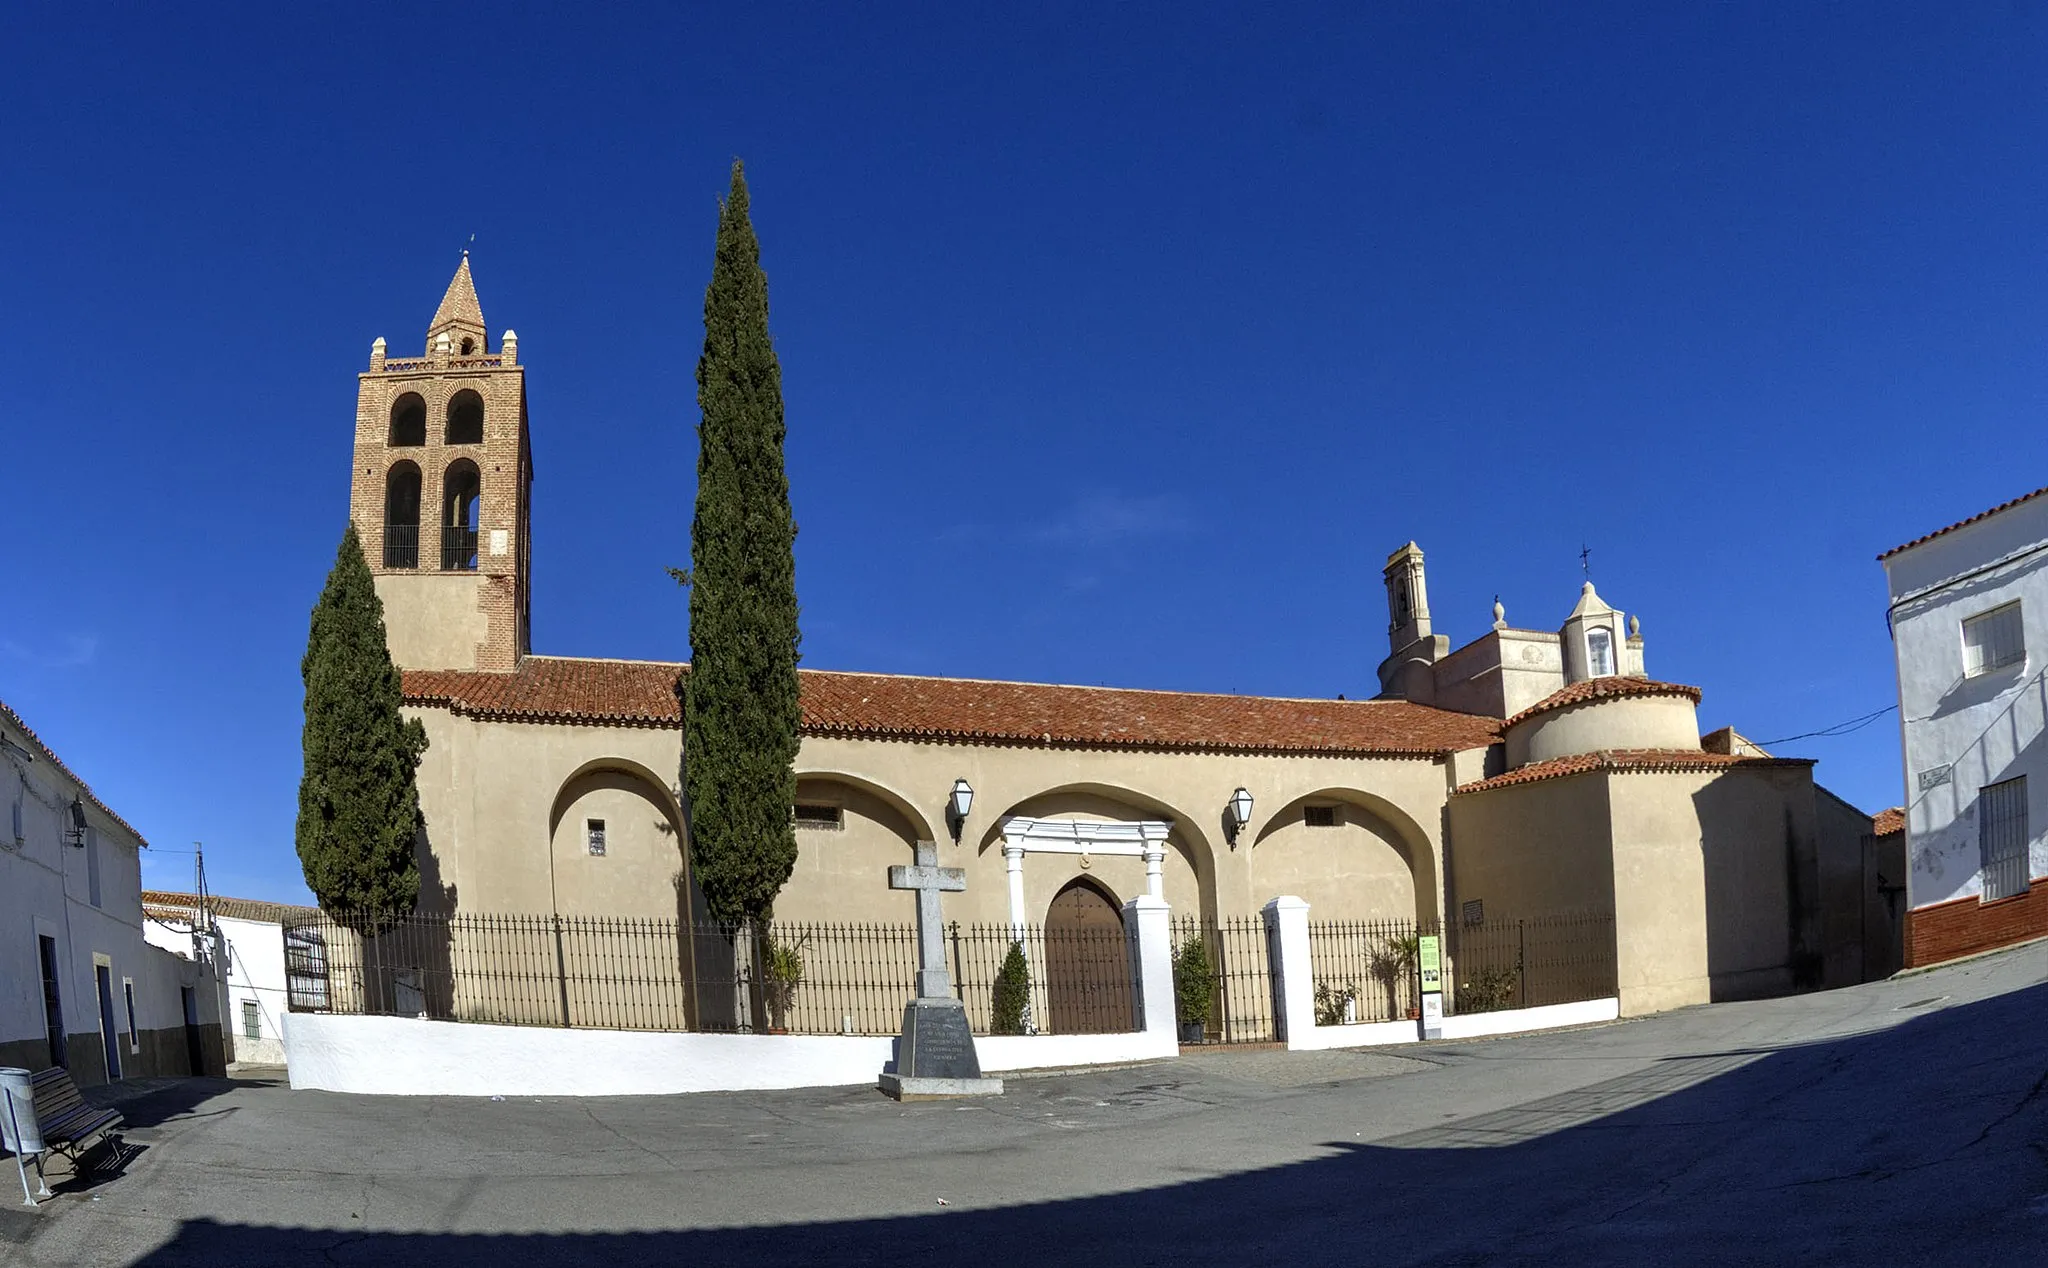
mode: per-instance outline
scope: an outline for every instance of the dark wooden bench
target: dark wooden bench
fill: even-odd
[[[33,1074],[31,1081],[35,1115],[46,1150],[63,1154],[69,1158],[75,1171],[92,1169],[89,1161],[83,1161],[93,1145],[103,1142],[119,1143],[113,1130],[123,1124],[124,1118],[118,1111],[98,1108],[86,1103],[68,1072],[59,1066]]]

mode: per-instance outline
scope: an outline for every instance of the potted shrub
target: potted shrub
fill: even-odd
[[[1173,958],[1176,1010],[1181,1043],[1201,1043],[1205,1041],[1206,1025],[1212,1013],[1216,979],[1204,939],[1197,934],[1182,942]]]
[[[1411,999],[1403,1000],[1403,978],[1416,966],[1420,947],[1419,937],[1411,934],[1385,938],[1371,957],[1370,968],[1373,975],[1381,983],[1385,993],[1390,1016],[1406,1016],[1412,1019],[1419,1016],[1419,1003]]]
[[[763,978],[765,1002],[769,1015],[769,1033],[786,1034],[787,1015],[797,989],[803,980],[805,965],[800,953],[801,941],[795,944],[783,943],[767,938],[763,950]]]
[[[1019,1035],[1028,1033],[1030,982],[1028,964],[1021,942],[1012,941],[994,982],[991,1007],[991,1032],[1000,1035]]]

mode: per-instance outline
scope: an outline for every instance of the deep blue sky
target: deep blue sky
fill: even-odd
[[[1895,700],[1878,551],[2048,481],[2044,19],[2016,6],[1385,6],[1236,14],[1181,4],[983,18],[938,7],[708,6],[703,12],[322,6],[216,11],[134,6],[95,20],[62,5],[17,8],[0,47],[0,693],[157,846],[146,879],[181,884],[200,839],[218,891],[270,898],[303,894],[292,844],[304,627],[345,521],[355,381],[375,336],[413,353],[468,236],[487,321],[521,333],[536,457],[534,648],[555,653],[682,658],[685,604],[661,567],[688,557],[702,293],[729,159],[747,160],[784,371],[807,664],[824,667],[1298,695],[1370,695],[1385,646],[1380,564],[1410,537],[1426,548],[1437,627],[1460,643],[1484,630],[1497,592],[1515,624],[1554,629],[1575,603],[1582,542],[1605,597],[1642,617],[1652,675],[1703,686],[1702,722],[1767,739],[1822,727]],[[1820,780],[1869,809],[1900,800],[1895,718],[1786,750],[1821,758]]]

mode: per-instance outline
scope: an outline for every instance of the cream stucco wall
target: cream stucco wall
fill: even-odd
[[[994,924],[1009,919],[1008,879],[999,825],[1008,815],[1172,821],[1163,870],[1164,896],[1180,914],[1253,915],[1267,899],[1327,866],[1331,900],[1355,894],[1371,916],[1391,904],[1435,918],[1441,909],[1442,818],[1448,787],[1445,765],[1434,759],[1160,752],[1027,745],[987,746],[810,736],[798,756],[799,800],[825,799],[846,809],[841,829],[798,828],[798,865],[775,906],[781,920],[910,920],[915,908],[911,894],[887,889],[886,866],[907,860],[912,841],[937,840],[943,864],[968,870],[968,890],[945,900],[949,918]],[[679,730],[479,721],[439,708],[417,708],[430,736],[419,779],[427,827],[422,872],[429,903],[451,902],[466,911],[677,915],[675,877],[686,865],[682,839],[662,827],[682,820],[673,790],[680,764]],[[1037,922],[1060,887],[1085,874],[1121,901],[1145,891],[1144,862],[1135,858],[1032,853],[1023,862],[1027,918]],[[1302,803],[1343,802],[1355,823],[1321,846],[1292,842]],[[957,777],[976,789],[974,808],[956,845],[944,818],[945,797]],[[1223,825],[1223,805],[1240,785],[1257,799],[1253,822],[1232,842]],[[607,857],[591,859],[583,843],[583,820],[607,820]],[[1412,861],[1407,897],[1397,892],[1391,854]]]
[[[1508,767],[1603,750],[1644,749],[1699,750],[1700,742],[1695,704],[1683,696],[1623,696],[1598,699],[1545,713],[1512,726],[1505,737]]]
[[[1428,860],[1423,860],[1424,888],[1418,890],[1415,869],[1400,835],[1363,806],[1317,798],[1285,807],[1258,837],[1251,856],[1254,891],[1294,895],[1308,902],[1315,919],[1436,920],[1435,897],[1426,887]],[[1308,826],[1303,812],[1310,803],[1332,807],[1336,821],[1333,826]]]
[[[1487,919],[1574,912],[1612,914],[1615,900],[1606,781],[1597,772],[1459,795],[1450,802],[1454,874],[1452,903],[1481,902]]]
[[[469,668],[476,663],[477,648],[488,636],[488,617],[479,602],[481,589],[488,582],[482,572],[383,572],[374,577],[375,588],[383,606],[387,641],[394,663],[415,668]],[[369,549],[371,525],[365,525],[365,550]],[[438,555],[438,540],[431,548]]]
[[[1810,773],[1802,768],[1717,771],[1608,774],[1614,833],[1617,932],[1623,1010],[1632,1014],[1690,1003],[1779,993],[1792,988],[1806,971],[1798,959],[1809,954],[1818,968],[1818,894],[1813,870],[1816,823]]]
[[[672,789],[680,764],[680,734],[676,729],[484,722],[428,707],[407,710],[425,723],[430,743],[417,776],[427,831],[422,860],[423,904],[472,912],[609,914],[676,917],[679,913],[676,878],[687,866],[680,833],[663,831],[663,823],[679,828],[682,816]],[[593,859],[581,839],[583,819],[607,819],[607,855]]]

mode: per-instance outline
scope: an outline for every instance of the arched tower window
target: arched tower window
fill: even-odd
[[[1587,633],[1588,671],[1591,677],[1612,676],[1615,672],[1611,632],[1604,628],[1594,628]]]
[[[465,337],[461,341],[459,351],[460,356],[467,357],[474,355],[475,351],[475,342],[473,338]]]
[[[427,409],[423,399],[418,393],[408,392],[403,394],[393,403],[390,418],[389,444],[394,447],[422,446],[426,443]]]
[[[422,477],[417,465],[408,460],[396,463],[387,473],[383,558],[386,569],[410,569],[418,567]]]
[[[467,459],[461,459],[450,465],[444,477],[441,525],[441,566],[443,570],[476,571],[481,486],[478,467]]]
[[[466,389],[456,393],[448,403],[446,430],[446,444],[476,444],[483,442],[484,420],[484,402],[477,392]]]

